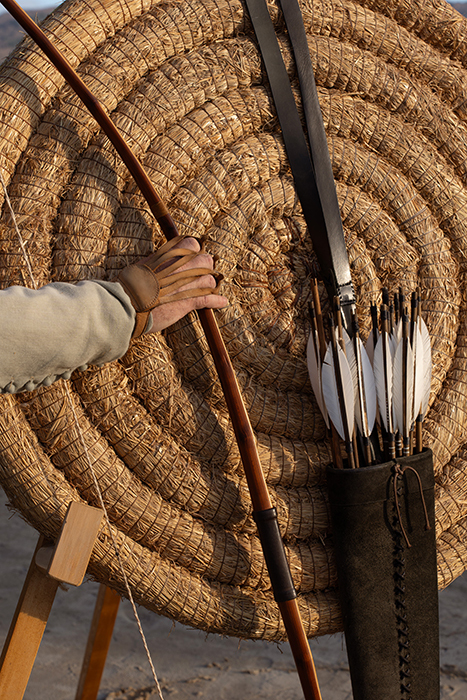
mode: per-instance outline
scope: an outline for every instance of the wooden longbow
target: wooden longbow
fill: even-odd
[[[315,667],[300,615],[295,591],[278,525],[276,512],[272,505],[259,458],[255,438],[231,361],[219,330],[213,311],[209,309],[198,310],[199,318],[206,336],[224,394],[238,445],[249,489],[258,530],[275,597],[283,619],[304,694],[305,700],[321,700]],[[21,7],[13,0],[0,0],[0,2],[42,50],[89,110],[120,155],[146,200],[165,237],[170,239],[178,235],[177,227],[139,160],[133,153],[97,99],[80,78],[65,58]]]

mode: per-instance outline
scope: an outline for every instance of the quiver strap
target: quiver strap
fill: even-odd
[[[165,244],[149,257],[126,267],[119,273],[117,280],[123,287],[130,298],[132,304],[136,311],[136,322],[132,337],[136,338],[145,332],[151,311],[160,304],[216,293],[222,276],[215,274],[212,269],[201,267],[178,271],[183,266],[202,252],[203,246],[198,253],[176,244],[182,244],[186,237],[177,236]],[[214,275],[217,279],[218,283],[215,289],[206,287],[176,291],[182,287],[194,282],[198,278],[205,275]]]
[[[439,627],[434,505],[434,481],[431,450],[426,450],[419,454],[376,466],[358,469],[337,469],[329,467],[327,473],[338,580],[354,700],[439,700]]]

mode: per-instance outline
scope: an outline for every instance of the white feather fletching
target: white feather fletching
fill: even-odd
[[[373,429],[376,417],[376,409],[377,405],[375,384],[374,380],[373,369],[369,358],[362,341],[359,337],[357,340],[357,351],[360,355],[361,371],[361,381],[362,397],[360,401],[357,397],[356,406],[356,419],[359,430],[364,437],[369,437]],[[363,396],[366,407],[366,427],[362,415]]]
[[[373,365],[374,357],[375,346],[373,332],[370,332],[370,333],[365,344],[365,349],[372,365]],[[378,340],[380,336],[380,332],[378,330],[377,335],[377,340]]]
[[[393,359],[394,359],[396,350],[399,344],[402,339],[402,319],[400,319],[398,323],[394,327],[394,328],[390,336],[390,346]]]
[[[327,427],[329,428],[329,418],[322,394],[321,377],[321,362],[319,354],[318,338],[311,332],[307,344],[307,361],[308,371],[312,388],[317,402],[324,419]]]
[[[354,410],[355,414],[357,410],[358,388],[358,373],[357,362],[352,341],[345,328],[342,328],[342,335],[345,347],[345,353],[351,372],[354,395],[355,403]],[[336,337],[338,343],[338,333],[336,328]]]
[[[393,400],[395,421],[396,423],[395,427],[399,430],[401,434],[404,434],[404,424],[405,422],[407,434],[413,422],[412,414],[413,404],[413,354],[409,342],[407,349],[407,365],[406,380],[407,384],[405,410],[404,412],[404,390],[403,381],[404,373],[403,369],[404,355],[404,342],[400,341],[395,352],[393,367]]]
[[[431,342],[428,330],[426,324],[420,316],[419,321],[419,327],[423,351],[423,364],[424,374],[422,382],[423,388],[419,413],[424,416],[428,408],[431,387],[432,371],[432,363]]]
[[[393,419],[393,362],[388,334],[379,335],[374,354],[373,366],[377,398],[381,417],[385,430],[390,433],[394,432]],[[384,359],[383,344],[386,344],[386,370],[385,372]]]
[[[423,341],[418,324],[414,332],[412,350],[413,350],[414,372],[413,408],[412,415],[412,419],[414,422],[420,411],[424,387],[423,385],[425,373],[423,351]]]
[[[339,371],[341,375],[344,394],[344,402],[346,414],[347,430],[350,437],[353,433],[354,413],[354,396],[352,374],[346,356],[338,344],[337,349],[338,367],[334,368],[334,362],[331,344],[329,344],[323,361],[321,378],[323,397],[330,419],[334,425],[340,437],[345,440],[344,424],[339,401],[335,371]]]

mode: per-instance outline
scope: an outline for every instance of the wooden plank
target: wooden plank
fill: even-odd
[[[99,589],[85,653],[75,700],[96,700],[111,640],[115,622],[120,602],[120,596],[114,591],[101,583]]]
[[[26,689],[52,606],[59,583],[51,578],[37,567],[33,556],[2,653],[0,660],[0,699],[5,700],[21,700]],[[40,536],[36,551],[45,543]]]
[[[82,582],[86,572],[94,545],[101,523],[103,514],[102,510],[80,502],[71,502],[65,516],[61,531],[54,549],[39,551],[36,557],[36,564],[47,572],[53,579],[72,585],[79,586]]]

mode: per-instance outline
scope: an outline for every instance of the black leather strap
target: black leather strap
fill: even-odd
[[[278,524],[276,507],[260,511],[253,512],[253,517],[256,523],[261,543],[273,590],[275,601],[279,603],[289,601],[297,597]]]
[[[338,293],[346,320],[350,320],[350,308],[355,304],[355,296],[351,280],[350,268],[325,133],[301,11],[296,0],[281,0],[283,12],[294,53],[299,79],[311,153],[310,153],[274,28],[265,0],[246,0],[247,5],[267,73],[296,189],[319,262],[330,299]]]

